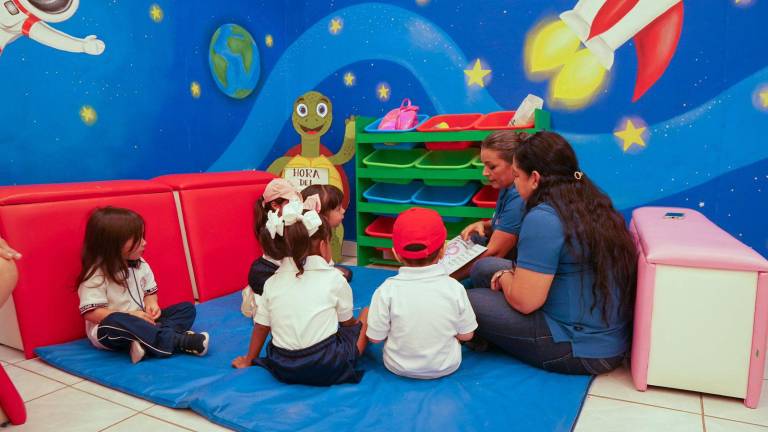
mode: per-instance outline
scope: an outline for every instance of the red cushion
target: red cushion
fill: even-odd
[[[49,202],[110,196],[130,195],[140,193],[171,191],[167,185],[144,180],[119,180],[110,181],[75,183],[47,184],[11,186],[0,186],[0,205],[23,204],[42,202]]]
[[[26,422],[26,410],[22,399],[11,381],[1,365],[0,366],[0,412],[4,412],[12,425],[20,425]]]
[[[108,205],[130,208],[142,215],[146,222],[147,249],[145,255],[154,272],[160,289],[159,298],[161,306],[193,300],[191,284],[187,270],[179,225],[172,194],[167,186],[146,182],[99,182],[96,189],[93,183],[50,185],[50,191],[46,192],[47,185],[10,187],[0,188],[0,235],[24,256],[17,262],[19,280],[13,296],[25,354],[31,359],[35,347],[70,341],[84,336],[84,323],[78,312],[78,298],[74,284],[80,268],[80,257],[87,218],[94,208]],[[109,193],[114,185],[115,195]],[[50,203],[40,197],[50,198]]]
[[[244,171],[236,172],[175,175],[159,177],[154,180],[168,184],[178,191],[180,199],[192,266],[197,287],[198,298],[201,302],[235,292],[247,285],[247,276],[251,263],[263,253],[253,232],[253,205],[261,196],[266,185],[274,176],[266,172]]]

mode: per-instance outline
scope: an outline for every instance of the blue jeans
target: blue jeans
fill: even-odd
[[[474,263],[470,271],[470,277],[472,281],[472,286],[476,288],[489,288],[492,276],[499,270],[512,269],[513,265],[513,261],[504,258],[492,257],[484,257]]]
[[[467,291],[470,302],[476,315],[479,326],[475,333],[507,353],[532,366],[554,372],[569,374],[583,374],[596,375],[610,371],[622,364],[624,355],[608,358],[574,358],[571,342],[554,342],[543,312],[539,310],[527,315],[522,314],[511,307],[506,301],[502,293],[485,288],[475,288]]]

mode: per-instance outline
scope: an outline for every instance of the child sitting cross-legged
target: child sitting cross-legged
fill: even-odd
[[[471,339],[478,324],[463,285],[449,276],[438,261],[445,253],[446,229],[439,214],[433,210],[415,207],[405,211],[398,216],[393,227],[393,250],[397,260],[403,264],[397,275],[390,277],[376,289],[371,302],[368,318],[367,338],[374,344],[386,340],[383,351],[383,362],[386,368],[395,374],[412,378],[427,379],[437,378],[451,374],[459,368],[461,361],[461,342]]]
[[[82,268],[77,280],[78,293],[80,300],[80,312],[86,321],[86,335],[96,348],[129,352],[132,363],[140,361],[147,355],[155,357],[167,357],[180,352],[201,356],[207,354],[209,343],[208,332],[197,333],[190,331],[196,316],[196,309],[190,302],[183,302],[161,309],[158,303],[158,288],[152,270],[142,256],[147,243],[144,238],[145,227],[143,218],[132,210],[105,206],[94,211],[87,221],[82,258]]]
[[[266,253],[280,261],[279,269],[265,282],[263,294],[258,299],[250,345],[246,355],[235,358],[232,363],[233,367],[244,368],[256,364],[269,370],[275,378],[283,382],[322,386],[343,383],[358,383],[364,374],[355,368],[357,360],[365,349],[365,317],[368,309],[363,309],[359,322],[353,315],[353,301],[351,288],[340,272],[331,265],[330,239],[332,231],[315,210],[305,210],[301,202],[293,201],[285,205],[280,213],[270,210],[264,228],[260,231],[259,239]],[[266,358],[257,358],[269,333],[273,338],[268,344]]]

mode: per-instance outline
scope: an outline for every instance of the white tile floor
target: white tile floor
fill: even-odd
[[[0,345],[0,361],[26,401],[28,421],[25,425],[0,428],[1,432],[46,431],[107,431],[111,432],[145,430],[154,432],[177,431],[226,431],[191,411],[166,408],[73,376],[48,366],[37,359],[25,360],[20,351]],[[631,432],[638,431],[689,432],[768,432],[768,383],[764,384],[760,407],[754,410],[746,408],[740,400],[671,389],[651,388],[645,392],[639,392],[634,389],[627,369],[620,369],[594,379],[575,429],[576,432]],[[354,259],[344,259],[343,264],[354,264]]]

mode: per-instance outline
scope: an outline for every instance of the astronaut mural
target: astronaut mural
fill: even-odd
[[[0,55],[5,48],[9,44],[22,36],[26,36],[39,43],[59,50],[94,55],[101,55],[105,49],[105,43],[94,35],[90,35],[83,38],[77,38],[53,28],[47,23],[58,23],[69,19],[75,14],[79,6],[79,0],[9,0],[3,2],[0,8]]]

